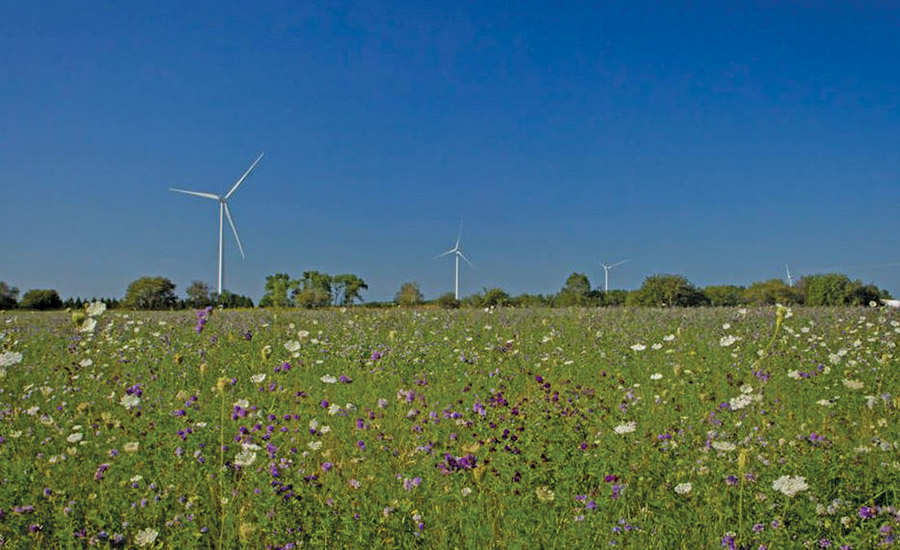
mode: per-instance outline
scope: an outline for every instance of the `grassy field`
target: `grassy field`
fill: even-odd
[[[5,312],[0,318],[0,535],[8,548],[144,547],[149,548],[633,548],[873,548],[894,543],[900,501],[900,362],[895,347],[900,335],[898,312],[880,309],[615,309],[452,311],[430,310],[231,311],[158,313],[92,312],[93,316]]]

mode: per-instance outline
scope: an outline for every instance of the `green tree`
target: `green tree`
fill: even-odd
[[[445,309],[452,309],[459,308],[461,304],[459,300],[456,299],[454,293],[449,292],[440,296],[436,301],[439,306]]]
[[[772,305],[777,303],[785,305],[802,303],[802,295],[794,288],[789,286],[780,279],[770,279],[770,280],[754,283],[749,286],[744,293],[745,301],[750,304],[755,305]]]
[[[293,302],[299,307],[308,308],[314,308],[325,307],[331,304],[331,295],[324,289],[320,287],[303,288],[293,294]]]
[[[0,309],[11,309],[17,307],[17,300],[19,293],[19,289],[16,287],[11,287],[5,281],[0,281]]]
[[[648,306],[683,307],[692,307],[706,304],[706,297],[682,275],[668,274],[658,274],[646,278],[638,292],[634,296],[633,301],[640,305]]]
[[[288,274],[280,273],[266,277],[265,291],[260,303],[260,307],[289,307],[294,305],[293,296],[300,290],[300,281],[292,279]]]
[[[143,277],[134,281],[129,285],[122,305],[127,308],[142,310],[155,310],[172,309],[178,301],[174,291],[176,286],[172,281],[160,276],[156,277]]]
[[[342,274],[332,277],[332,290],[335,302],[343,306],[352,305],[355,300],[363,301],[360,295],[362,290],[368,289],[367,284],[359,277],[353,274]]]
[[[499,288],[492,288],[490,289],[485,289],[483,293],[482,307],[502,307],[510,305],[510,295],[506,292]]]
[[[187,298],[185,302],[186,306],[191,308],[200,309],[212,305],[213,301],[210,296],[210,290],[207,283],[198,280],[192,282],[186,291]]]
[[[604,292],[600,291],[598,302],[601,305],[608,307],[625,306],[629,292],[627,290],[615,289]]]
[[[798,287],[804,296],[805,305],[816,306],[832,306],[843,305],[848,297],[851,281],[846,275],[835,273],[807,275],[798,282]]]
[[[332,288],[333,276],[317,271],[305,271],[300,282],[300,291],[295,293],[294,299],[297,303],[297,295],[304,292],[304,297],[301,301],[307,304],[316,304],[314,305],[305,305],[302,307],[318,307],[330,305],[333,299]]]
[[[423,302],[424,296],[416,282],[407,282],[402,284],[399,290],[395,296],[395,302],[399,305],[408,307],[417,305]]]
[[[880,288],[873,284],[863,284],[858,280],[853,282],[848,290],[845,302],[850,305],[863,306],[875,302],[880,304],[882,299],[890,299],[890,293],[885,290]]]
[[[62,301],[56,290],[50,289],[32,289],[24,294],[18,307],[22,309],[47,310],[61,309],[63,305]]]
[[[742,286],[728,285],[714,285],[705,287],[703,291],[707,298],[711,306],[720,307],[729,307],[738,306],[746,304],[746,298],[745,296],[746,288]]]
[[[589,295],[591,291],[590,281],[585,274],[573,272],[567,279],[564,286],[557,295],[554,301],[554,305],[562,307],[582,305],[587,305],[589,301]]]
[[[253,302],[251,298],[241,295],[232,293],[226,290],[223,290],[222,294],[218,295],[214,293],[211,297],[214,305],[228,309],[245,308],[253,308]]]

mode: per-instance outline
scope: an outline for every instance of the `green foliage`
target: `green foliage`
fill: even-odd
[[[588,305],[591,301],[591,288],[589,279],[585,274],[573,272],[567,279],[565,284],[557,295],[554,300],[554,305],[558,307],[583,306]]]
[[[445,309],[452,309],[459,308],[461,304],[459,300],[457,300],[452,292],[448,292],[440,296],[436,301],[437,305]]]
[[[510,305],[514,307],[550,307],[553,301],[551,297],[538,294],[537,295],[527,294],[521,294],[521,295],[510,298]]]
[[[223,289],[222,295],[216,295],[215,293],[212,295],[213,305],[220,306],[227,309],[244,308],[253,308],[254,305],[252,299],[246,296],[235,294]]]
[[[210,295],[210,290],[208,284],[202,281],[193,281],[186,291],[187,298],[184,304],[188,307],[196,309],[202,309],[209,305],[212,305],[213,301]]]
[[[424,296],[416,282],[405,282],[400,288],[395,297],[395,302],[399,305],[408,307],[418,305],[422,303],[424,299]]]
[[[22,309],[45,310],[49,310],[62,309],[63,303],[56,290],[48,289],[32,289],[24,294],[18,307]]]
[[[746,288],[742,286],[728,285],[714,285],[705,287],[703,291],[710,305],[716,307],[733,307],[747,304],[746,294]]]
[[[17,298],[19,294],[19,289],[16,287],[11,287],[4,281],[0,281],[0,309],[14,309],[17,305]]]
[[[140,310],[158,310],[173,309],[178,301],[174,291],[177,286],[170,280],[160,276],[153,277],[147,276],[133,281],[128,287],[122,305],[126,308]]]
[[[314,308],[326,307],[331,304],[332,297],[328,291],[320,287],[309,287],[302,289],[294,294],[293,301],[296,306],[309,309]]]
[[[289,307],[295,304],[291,298],[300,290],[300,282],[291,278],[288,274],[280,273],[266,277],[265,291],[260,303],[260,307]]]
[[[484,289],[482,293],[477,293],[465,298],[462,305],[469,307],[481,308],[486,307],[500,307],[510,305],[511,300],[509,294],[499,288],[493,288],[489,289]]]
[[[626,303],[629,292],[625,290],[617,289],[615,290],[610,290],[606,292],[600,292],[598,301],[601,305],[609,307],[624,306]]]
[[[332,288],[335,302],[342,306],[347,306],[351,305],[356,301],[362,301],[360,294],[362,290],[368,289],[367,285],[359,276],[352,274],[342,274],[331,277]]]
[[[834,273],[804,276],[798,283],[798,287],[804,298],[804,304],[812,306],[832,306],[843,305],[848,300],[851,281],[846,275]]]
[[[802,295],[795,289],[789,286],[782,279],[771,279],[766,281],[753,283],[746,290],[744,294],[746,303],[759,306],[779,304],[786,305],[800,303],[802,302]]]
[[[665,274],[658,274],[646,278],[641,287],[636,293],[629,295],[630,304],[657,307],[692,307],[704,305],[707,301],[706,296],[693,285],[683,275]]]

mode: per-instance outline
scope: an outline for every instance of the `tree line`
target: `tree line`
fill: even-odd
[[[806,275],[792,286],[779,279],[755,282],[748,286],[714,285],[699,288],[680,274],[659,274],[648,276],[638,290],[593,290],[589,279],[584,273],[572,273],[556,294],[524,294],[512,296],[501,288],[488,288],[459,300],[450,292],[428,301],[415,281],[403,283],[392,301],[364,303],[362,292],[369,288],[364,280],[353,274],[332,275],[318,271],[304,271],[301,278],[296,279],[285,273],[277,273],[267,277],[259,307],[300,308],[344,307],[361,304],[367,307],[395,307],[432,306],[446,308],[473,307],[612,307],[619,306],[686,307],[710,306],[716,307],[755,306],[775,304],[821,306],[861,306],[891,298],[889,293],[873,284],[866,284],[839,273]],[[253,308],[254,302],[248,297],[225,291],[220,295],[210,291],[208,284],[197,280],[191,283],[182,298],[175,294],[176,284],[161,275],[138,278],[129,285],[124,298],[101,298],[107,307],[140,310],[200,309],[209,306],[231,308]],[[0,280],[0,309],[52,310],[61,309],[79,309],[95,299],[69,298],[63,301],[55,289],[30,289],[19,298],[19,289]]]

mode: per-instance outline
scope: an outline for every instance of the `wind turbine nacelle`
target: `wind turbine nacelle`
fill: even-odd
[[[887,307],[896,308],[900,309],[900,300],[893,299],[889,300],[886,299],[881,302]]]

